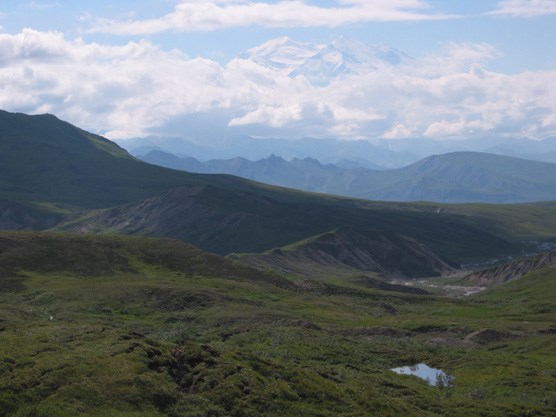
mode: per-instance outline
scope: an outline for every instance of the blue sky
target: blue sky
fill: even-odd
[[[4,0],[0,5],[0,99],[0,107],[13,111],[53,112],[84,127],[117,138],[168,134],[165,126],[173,126],[172,134],[187,134],[187,125],[214,112],[226,134],[338,136],[348,138],[421,136],[447,138],[481,134],[544,137],[556,135],[556,96],[546,85],[554,85],[556,64],[556,0],[477,0],[457,1],[423,0],[265,0],[140,0],[132,1]],[[243,51],[284,35],[303,43],[325,45],[342,35],[364,43],[389,45],[416,59],[414,72],[408,67],[385,71],[360,69],[332,81],[325,87],[312,85],[278,71],[273,72],[233,59]],[[329,99],[325,104],[310,99],[315,95]],[[502,95],[495,86],[511,89]],[[352,96],[359,87],[359,99]],[[378,92],[386,95],[379,101]]]

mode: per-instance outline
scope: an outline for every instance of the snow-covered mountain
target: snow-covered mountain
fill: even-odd
[[[308,59],[317,53],[324,46],[297,42],[287,37],[283,37],[271,40],[257,47],[248,50],[242,53],[239,58],[253,61],[262,66],[274,69],[284,70],[288,73],[301,65]]]
[[[385,45],[369,45],[356,40],[345,37],[341,37],[326,45],[316,45],[308,43],[301,43],[285,37],[269,41],[260,46],[251,49],[241,54],[238,58],[250,60],[264,67],[282,71],[293,77],[304,76],[312,83],[316,85],[323,85],[328,83],[334,78],[344,74],[366,72],[389,66],[395,66],[410,62],[412,58],[400,51]]]

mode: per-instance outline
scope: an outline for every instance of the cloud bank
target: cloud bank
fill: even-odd
[[[190,32],[195,31],[209,31],[228,28],[246,26],[279,27],[334,27],[349,24],[379,21],[413,21],[447,19],[456,16],[429,12],[430,6],[423,0],[336,0],[336,6],[328,7],[313,5],[301,0],[283,0],[275,2],[236,0],[190,0],[178,3],[172,12],[156,19],[121,21],[102,19],[96,21],[90,31],[124,35],[145,35],[168,31]]]
[[[556,0],[505,0],[498,3],[498,9],[488,14],[495,15],[504,15],[519,18],[528,18],[547,15],[556,14]]]
[[[135,42],[114,46],[67,39],[60,33],[26,29],[16,35],[0,34],[0,109],[33,113],[53,113],[84,128],[118,139],[164,133],[170,125],[186,138],[190,131],[214,130],[216,125],[228,130],[262,136],[373,138],[431,137],[438,138],[472,136],[481,134],[538,137],[556,136],[556,71],[540,71],[506,74],[488,71],[488,61],[496,57],[498,52],[488,44],[447,44],[444,49],[406,65],[346,74],[323,86],[314,86],[302,76],[293,77],[246,59],[235,59],[224,65],[202,58],[193,59],[178,51],[166,51],[147,41]]]

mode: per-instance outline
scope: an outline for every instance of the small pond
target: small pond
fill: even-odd
[[[418,377],[426,381],[430,386],[448,387],[452,385],[454,381],[454,377],[447,374],[443,371],[439,369],[432,368],[427,365],[422,363],[411,366],[407,366],[403,367],[393,368],[390,370],[399,374],[404,375],[413,375]]]

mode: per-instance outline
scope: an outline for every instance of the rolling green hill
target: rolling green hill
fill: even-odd
[[[554,416],[556,376],[554,323],[556,319],[555,269],[544,269],[471,299],[457,300],[370,288],[366,285],[296,285],[279,278],[200,251],[177,241],[134,237],[1,232],[0,243],[0,415],[4,417],[293,417],[357,417],[361,416],[458,417]],[[443,388],[428,386],[423,380],[389,371],[393,367],[423,362],[453,375],[455,384]]]

